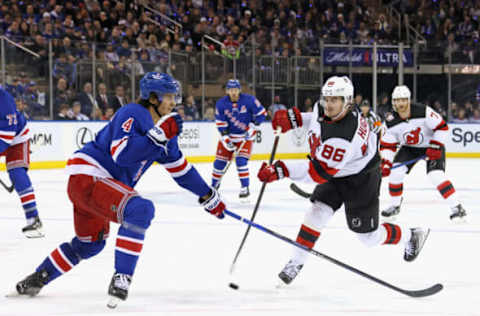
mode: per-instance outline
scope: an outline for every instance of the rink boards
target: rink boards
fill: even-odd
[[[91,122],[83,122],[39,121],[37,122],[29,122],[31,142],[31,169],[63,168],[71,154],[93,139],[98,131],[106,125],[105,121]],[[213,162],[219,135],[214,122],[185,122],[183,132],[179,138],[179,145],[190,162]],[[480,124],[449,124],[449,135],[447,145],[447,157],[480,157]],[[291,131],[281,136],[276,156],[277,159],[293,159],[304,158],[309,150],[305,129],[300,129],[295,131]],[[255,140],[252,158],[254,160],[268,159],[271,151],[274,137],[270,123],[263,123],[261,127],[261,131]],[[5,170],[3,162],[0,166],[0,170]]]

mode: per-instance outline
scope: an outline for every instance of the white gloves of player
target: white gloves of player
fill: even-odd
[[[154,127],[147,132],[147,136],[158,146],[163,146],[169,140],[182,132],[183,125],[183,121],[179,114],[175,112],[170,113],[170,114],[162,116],[160,120],[156,123]]]
[[[250,123],[248,127],[247,126],[246,135],[246,140],[253,140],[256,133],[260,130],[259,126],[254,124],[255,123]]]
[[[368,114],[367,121],[369,125],[371,131],[375,133],[376,134],[383,133],[379,135],[383,135],[384,126],[381,120],[381,118],[372,111],[371,110]]]
[[[234,144],[228,135],[223,135],[221,138],[221,140],[224,146],[227,150],[232,151],[232,152],[236,150],[236,148]]]

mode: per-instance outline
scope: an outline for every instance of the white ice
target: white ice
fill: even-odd
[[[339,211],[323,232],[316,246],[317,250],[403,288],[420,289],[441,282],[445,287],[443,291],[429,298],[413,299],[385,288],[320,258],[312,256],[297,279],[287,289],[277,290],[277,275],[291,255],[291,246],[260,231],[252,229],[237,263],[235,278],[241,289],[235,292],[227,286],[230,281],[229,268],[246,228],[243,224],[231,218],[218,220],[201,209],[193,195],[181,189],[160,166],[152,166],[136,188],[141,195],[155,201],[156,217],[148,232],[127,301],[113,311],[106,307],[108,285],[113,272],[114,243],[117,225],[111,224],[112,233],[103,252],[90,260],[82,262],[74,269],[48,285],[34,298],[7,298],[3,296],[13,290],[16,282],[33,272],[39,263],[57,246],[73,237],[72,208],[66,194],[66,177],[62,170],[39,170],[30,172],[46,234],[44,239],[28,240],[20,233],[25,221],[18,197],[0,188],[0,315],[85,315],[92,316],[116,313],[123,315],[336,315],[480,315],[478,296],[480,292],[480,226],[478,173],[480,161],[475,159],[448,159],[447,172],[468,212],[468,224],[454,225],[447,219],[451,211],[425,176],[425,163],[420,163],[406,180],[403,208],[397,222],[411,227],[428,226],[433,230],[422,252],[414,263],[403,262],[403,246],[364,247],[347,228],[343,211]],[[310,202],[289,191],[289,180],[268,184],[256,218],[257,222],[294,239]],[[239,182],[233,165],[224,179],[221,189],[231,211],[250,218],[261,184],[255,179],[260,162],[251,162],[252,201],[248,206],[238,203]],[[197,168],[209,183],[212,164],[196,164]],[[381,194],[381,208],[388,205],[387,182],[383,182]],[[312,186],[299,183],[306,191],[311,190]],[[6,173],[2,172],[0,176],[6,180]]]

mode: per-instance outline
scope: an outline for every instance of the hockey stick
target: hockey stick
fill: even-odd
[[[308,199],[311,197],[311,193],[306,192],[299,187],[294,183],[292,182],[290,185],[290,189],[294,192],[303,197]],[[399,167],[412,164],[417,162],[418,161],[426,158],[426,154],[411,160],[399,163],[395,165],[391,168],[392,170]]]
[[[243,148],[247,141],[245,139],[236,151],[235,149],[233,156],[232,154],[232,157],[222,171],[222,176],[218,181],[216,187],[216,189],[218,189],[225,174],[229,168],[232,162],[235,158],[240,152]]]
[[[237,260],[245,242],[249,232],[251,226],[248,226],[231,265],[230,270],[230,275],[232,275],[235,269],[235,267]],[[269,160],[269,164],[270,166],[273,162],[274,158],[279,141],[280,135],[280,128],[276,128],[278,129],[275,132],[275,137],[273,146],[271,154]],[[250,220],[252,221],[254,220],[260,204],[267,182],[263,182],[260,192],[258,197]]]
[[[252,226],[268,234],[304,250],[316,256],[324,259],[332,263],[370,280],[378,284],[382,285],[395,291],[411,297],[423,297],[432,295],[437,293],[443,289],[443,284],[438,283],[428,288],[420,290],[407,290],[400,288],[378,278],[371,275],[340,261],[318,251],[309,248],[285,236],[273,231],[268,228],[242,217],[228,210],[224,210],[225,214],[238,220],[250,226]]]
[[[4,188],[10,193],[12,193],[14,189],[14,185],[12,182],[11,186],[7,186],[0,178],[0,185],[4,187],[2,188]]]

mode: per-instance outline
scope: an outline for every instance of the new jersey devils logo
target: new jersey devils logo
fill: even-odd
[[[409,132],[405,134],[404,135],[404,139],[406,144],[409,145],[416,145],[422,142],[423,142],[423,134],[421,133],[421,129],[419,126],[418,128]]]
[[[320,137],[318,137],[313,133],[309,133],[308,142],[309,140],[310,151],[310,155],[314,158],[318,147],[321,145],[321,141]]]

